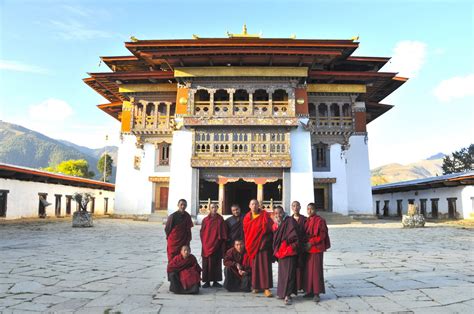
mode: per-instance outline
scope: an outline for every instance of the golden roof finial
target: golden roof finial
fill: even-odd
[[[244,22],[242,29],[242,33],[240,34],[235,34],[227,32],[227,36],[230,38],[260,38],[261,36],[261,34],[248,34],[247,29],[247,27],[245,23]]]

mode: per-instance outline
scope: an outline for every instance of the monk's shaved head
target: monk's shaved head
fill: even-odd
[[[277,222],[280,223],[286,215],[286,214],[282,206],[275,206],[273,210],[274,212],[274,216]]]
[[[181,252],[180,252],[183,258],[185,258],[189,257],[189,256],[191,252],[191,250],[189,246],[187,245],[185,245],[181,247]]]
[[[239,253],[243,251],[244,247],[243,242],[243,240],[238,239],[234,241],[234,247]]]
[[[307,206],[308,217],[309,215],[310,217],[315,215],[316,213],[316,204],[314,203],[309,203]]]
[[[300,211],[301,207],[300,202],[296,201],[293,201],[291,205],[291,207],[294,215],[299,216]]]
[[[212,216],[216,215],[217,211],[219,207],[217,203],[212,203],[210,206],[210,213]]]
[[[187,205],[187,201],[184,199],[180,199],[178,202],[178,210],[182,212],[186,209]]]
[[[259,211],[259,201],[255,199],[251,199],[253,200],[250,200],[249,207],[251,211],[255,214],[257,214]]]

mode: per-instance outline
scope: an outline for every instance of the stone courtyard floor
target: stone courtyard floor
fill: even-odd
[[[30,312],[125,313],[263,313],[288,312],[292,313],[357,312],[473,313],[474,306],[474,230],[429,223],[425,229],[401,229],[399,222],[375,221],[371,223],[330,226],[332,249],[325,254],[325,275],[327,291],[319,304],[297,297],[292,306],[284,306],[281,300],[245,293],[228,293],[221,289],[202,289],[199,296],[177,296],[169,293],[166,278],[166,249],[163,224],[98,218],[93,229],[73,229],[69,220],[0,223],[0,313]],[[192,251],[200,259],[199,227],[193,229]],[[277,267],[274,263],[274,275]]]

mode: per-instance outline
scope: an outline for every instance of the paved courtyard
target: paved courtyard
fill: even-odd
[[[466,229],[430,224],[424,229],[405,230],[396,222],[368,224],[330,226],[332,248],[325,256],[327,293],[319,304],[297,297],[292,306],[284,306],[280,300],[264,298],[261,294],[228,293],[221,289],[202,289],[199,296],[179,296],[168,293],[168,283],[166,279],[166,249],[163,224],[124,220],[100,219],[95,221],[95,227],[88,229],[72,229],[69,220],[13,223],[0,223],[0,313],[39,311],[43,312],[110,313],[164,313],[293,312],[302,313],[339,312],[364,312],[466,313],[474,311],[474,229]],[[196,226],[193,231],[192,251],[200,259],[199,230]]]

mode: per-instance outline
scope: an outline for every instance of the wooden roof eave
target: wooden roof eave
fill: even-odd
[[[122,102],[115,102],[111,103],[105,104],[100,104],[96,106],[101,110],[114,118],[119,121],[120,121],[119,116],[120,111],[121,113],[122,107]]]
[[[103,91],[105,90],[109,91],[103,86],[97,82],[98,81],[94,78],[86,78],[82,80],[90,87],[103,97],[111,102],[121,101],[120,100],[120,99],[116,97],[113,93],[108,94]]]

